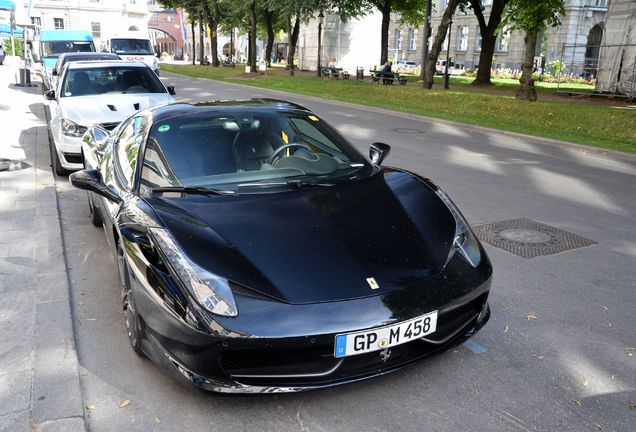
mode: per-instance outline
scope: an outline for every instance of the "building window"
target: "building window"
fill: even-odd
[[[93,38],[100,38],[101,36],[101,23],[99,22],[91,22],[91,29]]]
[[[416,49],[416,36],[415,31],[414,29],[410,29],[409,32],[409,50],[415,51]]]
[[[508,51],[509,35],[509,34],[508,30],[504,28],[505,29],[500,29],[498,34],[497,37],[496,47],[496,51],[503,52],[504,52]]]
[[[31,17],[31,23],[37,26],[40,26],[41,28],[41,17]]]
[[[458,36],[456,44],[456,50],[459,51],[466,51],[468,46],[468,39],[469,27],[465,26],[462,26],[458,28]]]
[[[62,18],[54,18],[54,29],[58,30],[63,29],[64,29],[64,19]]]
[[[395,49],[400,50],[402,49],[402,39],[401,30],[396,29],[394,34],[395,40],[395,44],[394,42]]]
[[[447,30],[447,33],[442,45],[441,50],[442,51],[446,51],[448,50],[449,42],[449,35]]]
[[[475,50],[476,52],[480,52],[482,48],[482,38],[479,25],[476,27],[475,46]]]

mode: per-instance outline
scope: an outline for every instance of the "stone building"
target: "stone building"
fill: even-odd
[[[586,46],[589,38],[592,42],[598,37],[607,9],[608,0],[566,0],[566,12],[559,27],[546,29],[545,34],[540,36],[534,56],[544,55],[546,64],[553,60],[561,60],[565,63],[573,66],[571,73],[582,75],[586,61]],[[450,40],[445,41],[440,58],[445,59],[449,47],[451,58],[455,63],[468,69],[477,67],[479,62],[481,39],[478,22],[471,8],[462,13],[458,8],[453,18]],[[423,28],[410,28],[399,24],[399,15],[392,19],[389,34],[389,51],[391,59],[410,60],[420,64],[423,33]],[[525,51],[524,36],[522,32],[501,29],[498,34],[493,63],[493,67],[517,70],[521,68]],[[438,0],[431,17],[432,37],[436,34],[448,0]],[[482,0],[485,19],[489,19],[493,0]],[[430,37],[429,46],[433,43]]]

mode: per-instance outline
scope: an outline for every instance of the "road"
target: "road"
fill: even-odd
[[[240,397],[210,395],[172,379],[149,361],[139,358],[129,348],[120,307],[116,271],[102,230],[90,226],[85,192],[72,189],[64,178],[57,178],[82,387],[90,431],[126,430],[329,431],[634,431],[636,412],[628,404],[636,399],[636,352],[627,348],[636,348],[636,228],[636,158],[607,156],[542,141],[445,123],[335,104],[299,96],[287,97],[322,115],[365,153],[372,141],[389,142],[393,151],[385,164],[410,169],[433,179],[451,195],[472,224],[526,217],[597,241],[597,245],[527,260],[486,244],[496,273],[491,294],[492,318],[485,328],[466,344],[437,357],[384,377],[331,389],[300,394]],[[166,75],[163,80],[176,84],[179,100],[203,100],[274,96],[263,90]]]

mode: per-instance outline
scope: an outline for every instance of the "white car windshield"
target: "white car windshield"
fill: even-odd
[[[60,97],[69,97],[91,95],[96,95],[108,93],[165,93],[166,91],[162,84],[155,74],[149,69],[144,67],[124,66],[112,66],[108,67],[77,69],[70,69],[66,75],[61,92]]]
[[[154,55],[150,40],[144,39],[111,39],[111,52],[118,54],[125,55]]]

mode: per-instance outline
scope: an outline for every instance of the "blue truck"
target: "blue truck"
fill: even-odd
[[[60,54],[71,52],[94,52],[96,51],[91,32],[82,30],[42,30],[37,38],[39,53],[39,58],[35,59],[42,62],[42,72],[44,85],[48,88],[50,87],[50,77]]]

